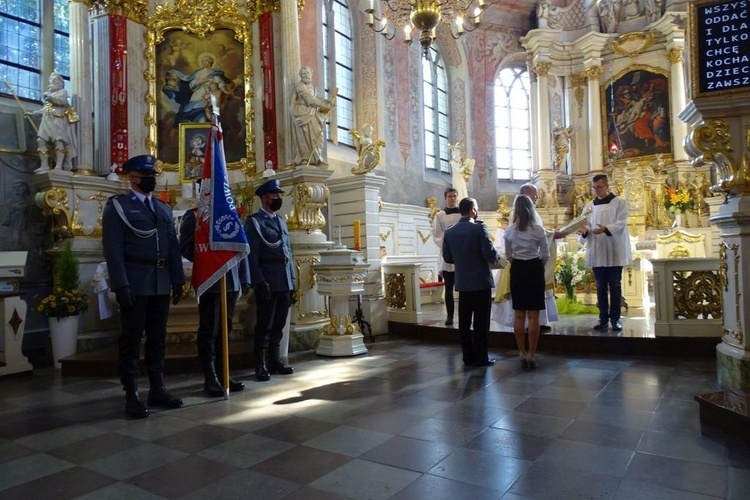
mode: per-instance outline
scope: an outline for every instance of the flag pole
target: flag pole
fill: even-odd
[[[224,273],[221,278],[221,316],[222,338],[222,345],[223,369],[222,378],[225,391],[224,399],[229,401],[229,359],[228,330],[227,303],[226,276]]]

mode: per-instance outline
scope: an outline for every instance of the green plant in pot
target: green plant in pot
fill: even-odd
[[[72,250],[70,243],[63,247],[55,266],[56,284],[52,292],[41,300],[37,307],[37,311],[43,313],[46,317],[59,319],[80,314],[89,309],[89,299],[88,294],[78,288],[80,279],[79,270],[79,262]]]

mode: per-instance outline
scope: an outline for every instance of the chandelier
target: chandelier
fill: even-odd
[[[412,30],[420,31],[419,40],[426,57],[432,43],[436,36],[436,29],[442,21],[450,25],[449,31],[454,39],[458,39],[467,32],[474,31],[480,24],[480,17],[486,7],[485,0],[380,0],[381,17],[375,12],[375,0],[369,0],[369,5],[365,12],[367,16],[367,25],[376,32],[381,34],[388,40],[393,39],[398,29],[403,27],[405,43],[412,44]]]

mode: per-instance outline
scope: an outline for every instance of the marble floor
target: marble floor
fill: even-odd
[[[670,499],[747,498],[750,490],[750,446],[700,426],[695,394],[716,390],[714,359],[539,354],[539,370],[523,370],[514,351],[491,352],[498,362],[490,368],[463,368],[458,346],[378,337],[367,354],[348,358],[325,358],[309,353],[293,354],[294,376],[274,376],[269,383],[254,382],[250,370],[235,373],[248,387],[228,400],[204,398],[199,374],[168,375],[169,388],[186,402],[180,410],[155,411],[145,420],[126,420],[123,411],[124,396],[116,378],[61,377],[54,369],[35,370],[33,375],[0,379],[0,499],[74,498],[101,499],[212,498],[307,499],[519,499],[523,498]],[[573,326],[556,325],[560,333]]]

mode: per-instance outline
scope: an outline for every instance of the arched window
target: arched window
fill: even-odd
[[[532,160],[531,151],[529,78],[527,69],[519,67],[509,67],[500,71],[495,81],[494,92],[495,159],[498,179],[509,180],[528,180],[531,175]]]
[[[450,173],[448,105],[447,75],[440,53],[431,45],[427,58],[423,59],[423,91],[425,139],[425,152],[426,168]]]
[[[325,0],[322,19],[323,27],[323,43],[324,85],[326,98],[331,98],[334,89],[338,88],[335,112],[331,115],[327,129],[327,137],[334,142],[354,146],[354,138],[347,132],[355,127],[354,110],[353,100],[354,96],[353,49],[351,16],[346,0]],[[335,135],[331,133],[331,129],[336,130]]]
[[[55,69],[67,82],[69,80],[70,68],[68,0],[27,0],[14,2],[8,1],[0,1],[0,79],[9,83],[19,97],[34,100],[41,100],[43,91],[46,87],[46,81],[42,81],[42,73],[48,73]],[[8,88],[2,84],[1,92],[9,94]],[[52,3],[52,10],[43,8]],[[44,17],[50,14],[51,18]]]

